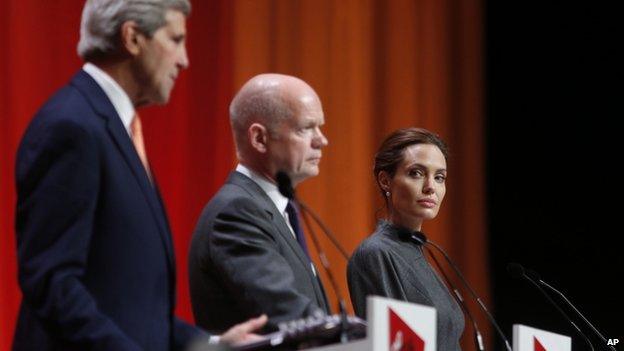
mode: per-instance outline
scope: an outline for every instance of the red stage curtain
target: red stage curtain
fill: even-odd
[[[148,154],[164,195],[174,234],[178,274],[178,315],[192,321],[187,280],[187,256],[189,241],[200,211],[236,163],[227,114],[229,100],[242,83],[255,74],[269,71],[296,75],[309,82],[319,92],[326,114],[325,132],[329,140],[321,166],[321,175],[302,184],[299,193],[323,217],[350,252],[373,230],[381,204],[371,173],[373,154],[383,137],[399,127],[420,126],[438,132],[451,146],[447,196],[439,217],[424,227],[426,233],[447,248],[487,303],[489,299],[485,223],[482,66],[482,5],[480,1],[398,0],[394,1],[354,0],[285,0],[193,1],[193,12],[188,24],[190,68],[181,75],[168,106],[152,107],[142,112]],[[15,238],[13,226],[15,195],[13,174],[16,147],[25,127],[37,108],[82,65],[75,52],[81,7],[76,1],[4,0],[0,5],[0,42],[3,51],[0,57],[0,282],[0,350],[9,348],[20,298],[16,280]],[[344,262],[326,239],[322,239],[342,291],[348,301]],[[474,349],[465,343],[465,350]]]

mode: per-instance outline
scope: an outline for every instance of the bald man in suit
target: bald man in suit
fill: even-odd
[[[318,174],[322,148],[328,144],[321,130],[325,118],[319,97],[308,84],[298,78],[277,74],[263,74],[253,78],[244,85],[231,102],[230,117],[239,163],[224,185],[205,207],[198,222],[192,241],[189,258],[189,273],[193,310],[197,324],[210,331],[219,332],[254,315],[265,313],[269,318],[267,329],[276,329],[279,323],[320,313],[330,313],[323,286],[310,259],[296,209],[288,199],[279,193],[276,183],[276,172],[282,171],[289,175],[294,185]]]

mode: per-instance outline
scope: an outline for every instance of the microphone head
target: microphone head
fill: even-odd
[[[427,241],[426,237],[422,232],[416,231],[412,231],[408,230],[405,228],[400,228],[398,233],[400,238],[404,241],[410,241],[418,245],[424,245]]]
[[[521,279],[525,277],[525,271],[523,267],[520,264],[516,263],[509,263],[507,266],[507,271],[515,278]]]
[[[281,194],[289,199],[294,199],[295,193],[293,186],[292,188],[292,183],[290,178],[286,172],[280,171],[278,171],[276,175],[276,179],[278,187],[278,189]]]
[[[419,231],[415,231],[411,233],[411,239],[417,242],[421,244],[419,245],[423,245],[428,241],[424,233],[423,233]]]
[[[539,282],[541,279],[538,273],[533,270],[529,269],[526,270],[526,275],[533,280]]]

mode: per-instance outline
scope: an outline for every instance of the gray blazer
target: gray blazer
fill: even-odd
[[[423,254],[422,247],[401,239],[401,232],[406,230],[394,226],[388,222],[381,220],[374,234],[362,243],[355,251],[349,261],[347,269],[347,276],[352,303],[356,314],[362,318],[366,318],[366,296],[374,295],[426,305],[436,308],[437,314],[437,351],[460,351],[459,341],[464,328],[464,321],[461,309],[452,297],[444,284],[426,260]]]
[[[265,312],[270,319],[264,331],[276,330],[278,323],[308,316],[319,310],[328,314],[329,309],[322,284],[313,271],[308,257],[303,251],[289,229],[284,218],[267,195],[253,180],[238,172],[232,172],[224,185],[205,207],[200,217],[191,242],[189,261],[190,290],[194,317],[197,324],[210,331],[221,333],[233,325]]]

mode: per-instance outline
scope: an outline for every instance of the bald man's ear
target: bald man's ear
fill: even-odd
[[[140,43],[146,39],[146,38],[139,30],[136,22],[132,21],[127,21],[122,24],[120,31],[120,35],[121,45],[125,50],[128,53],[132,56],[138,55],[140,51]]]
[[[261,124],[257,123],[252,123],[248,129],[248,136],[252,149],[260,153],[266,153],[268,148],[267,147],[267,141],[269,137],[267,128]]]

